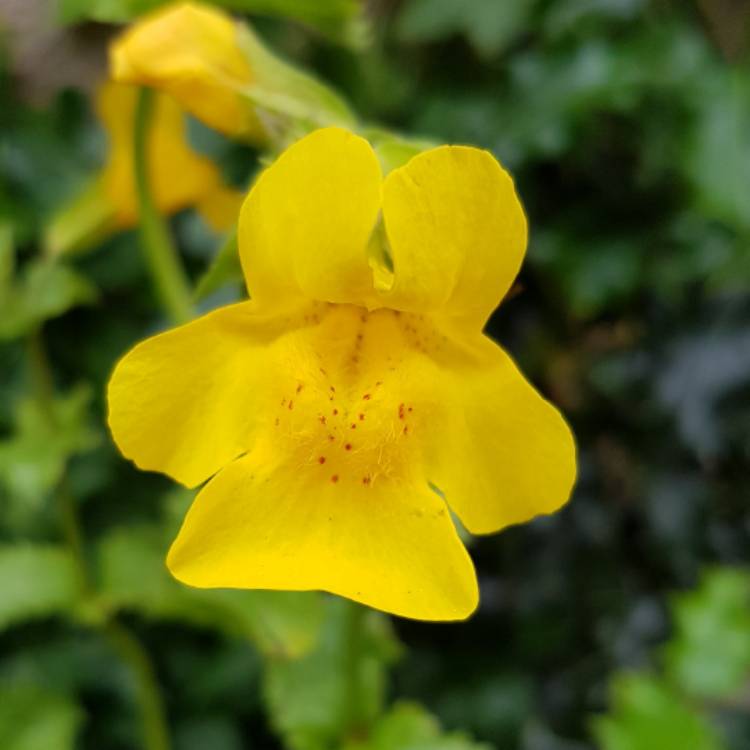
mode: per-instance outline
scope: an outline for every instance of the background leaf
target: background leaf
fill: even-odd
[[[62,546],[21,544],[2,544],[0,548],[0,579],[2,583],[2,596],[0,600],[0,630],[28,620],[47,617],[51,615],[64,615],[74,608],[81,595],[81,583],[71,554]],[[6,746],[0,742],[0,747]]]
[[[97,566],[99,573],[99,588],[108,607],[133,611],[150,618],[188,622],[201,627],[210,628],[234,637],[250,638],[267,654],[277,656],[298,656],[311,648],[316,640],[322,617],[320,597],[314,593],[214,590],[201,590],[187,587],[173,579],[166,569],[165,562],[168,541],[162,528],[144,525],[137,527],[121,527],[104,536],[98,546]]]
[[[1,687],[0,692],[0,746],[5,750],[72,750],[75,746],[75,738],[82,719],[81,712],[73,702],[66,698],[34,687]]]
[[[612,716],[596,720],[592,726],[603,750],[644,750],[648,748],[663,750],[719,750],[723,747],[711,726],[691,709],[690,704],[684,701],[666,684],[656,679],[642,675],[622,675],[616,679],[612,687],[613,695]]]
[[[744,691],[750,680],[750,573],[743,570],[720,569],[707,572],[698,590],[677,596],[673,602],[676,634],[664,651],[668,676],[681,690],[700,698],[726,698]]]
[[[384,705],[387,666],[397,655],[397,646],[386,620],[379,612],[359,609],[359,605],[337,598],[327,598],[326,616],[320,638],[315,649],[302,658],[275,660],[268,665],[265,680],[265,697],[272,722],[291,750],[321,750],[349,732],[362,732],[373,723]],[[352,635],[353,619],[363,618],[361,631]]]

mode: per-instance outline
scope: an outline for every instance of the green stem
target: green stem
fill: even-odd
[[[133,635],[122,625],[113,619],[107,620],[105,614],[98,625],[113,645],[124,662],[129,666],[135,679],[136,693],[143,729],[143,750],[170,750],[169,736],[163,705],[156,678],[147,653]],[[83,537],[74,499],[64,472],[55,493],[55,499],[58,506],[63,534],[74,559],[84,595],[96,604],[96,590],[90,576],[84,550]],[[54,411],[54,384],[41,330],[37,328],[27,339],[27,358],[36,401],[52,427],[57,427],[57,421]]]
[[[345,695],[344,700],[344,724],[346,736],[351,737],[357,737],[363,732],[361,683],[360,664],[363,648],[363,633],[366,612],[365,608],[354,602],[346,601],[347,615],[345,623],[344,654]]]
[[[191,319],[193,315],[189,283],[169,234],[167,227],[155,204],[149,183],[148,135],[153,107],[153,91],[144,88],[140,91],[136,108],[134,128],[134,172],[140,219],[141,244],[146,262],[162,306],[176,323],[183,323]],[[179,179],[179,175],[175,175],[173,179]]]
[[[130,668],[136,683],[136,697],[139,707],[143,732],[143,747],[147,750],[170,750],[170,743],[163,702],[154,671],[147,653],[136,638],[123,625],[112,619],[103,625],[104,632],[122,659]]]

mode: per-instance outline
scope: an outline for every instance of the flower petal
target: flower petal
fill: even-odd
[[[428,470],[431,479],[444,493],[448,503],[470,532],[477,534],[492,533],[508,525],[525,521],[537,515],[554,512],[568,500],[576,475],[575,444],[569,428],[558,411],[532,388],[505,352],[486,337],[479,335],[472,344],[472,355],[443,364],[443,400],[447,409],[441,429],[434,432],[435,437],[427,451]]]
[[[188,145],[184,115],[175,101],[166,95],[158,95],[155,99],[152,120],[150,124],[147,144],[150,169],[150,185],[157,208],[161,213],[171,213],[197,203],[222,185],[218,168],[208,159],[193,151]],[[99,89],[97,97],[97,110],[110,138],[110,147],[106,165],[100,177],[102,186],[116,211],[115,224],[122,229],[137,224],[138,210],[135,185],[133,150],[133,127],[138,93],[136,87],[108,82]]]
[[[478,604],[478,592],[473,565],[455,530],[443,501],[425,486],[383,483],[366,486],[350,482],[310,483],[307,474],[262,454],[239,458],[216,476],[198,495],[168,556],[167,564],[173,574],[184,583],[201,588],[222,587],[291,590],[325,590],[400,616],[429,620],[454,620],[467,618]]]
[[[241,89],[253,81],[253,72],[239,45],[237,25],[229,15],[207,5],[180,3],[153,12],[135,23],[113,43],[111,50],[111,66],[114,79],[122,82],[151,86],[170,94],[186,109],[217,130],[232,135],[243,135],[264,142],[266,137],[252,109],[241,98]]]
[[[527,236],[526,220],[510,177],[489,152],[470,147],[444,146],[420,154],[388,175],[383,186],[383,217],[394,268],[388,283],[380,283],[381,299],[386,305],[416,312],[442,312],[480,328],[508,290],[518,271],[525,251]]]
[[[213,312],[190,323],[146,340],[125,355],[116,366],[108,387],[109,425],[120,451],[142,468],[164,472],[185,485],[196,486],[250,447],[255,429],[257,404],[262,401],[264,379],[273,378],[266,365],[267,339],[273,336],[271,323],[252,314],[252,303],[240,303]]]
[[[368,264],[366,248],[380,208],[381,171],[376,157],[366,140],[340,128],[327,128],[313,132],[290,147],[260,176],[242,208],[239,229],[240,255],[251,297],[264,304],[271,304],[286,296],[299,296],[322,301],[361,303],[372,296],[372,275]]]

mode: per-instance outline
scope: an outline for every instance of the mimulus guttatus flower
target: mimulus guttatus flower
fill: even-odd
[[[228,14],[210,5],[191,2],[178,2],[158,9],[138,20],[113,42],[110,49],[111,72],[114,79],[121,82],[152,87],[170,94],[187,110],[210,126],[230,136],[261,145],[276,144],[291,132],[308,131],[320,125],[351,125],[354,119],[346,104],[335,94],[318,80],[277,57],[246,23],[239,23]]]
[[[195,500],[168,555],[167,565],[178,579],[192,586],[329,591],[399,615],[428,620],[465,619],[478,604],[476,573],[451,519],[450,508],[471,533],[485,534],[559,508],[567,499],[575,476],[574,441],[562,417],[524,379],[508,356],[482,333],[483,324],[512,284],[525,250],[527,226],[510,178],[489,153],[469,147],[439,147],[418,155],[383,179],[377,158],[366,140],[334,127],[314,132],[289,148],[260,176],[243,206],[239,226],[240,255],[251,300],[220,309],[193,322],[140,343],[116,367],[109,388],[109,423],[120,450],[143,468],[162,471],[191,487],[210,479]]]
[[[155,204],[160,212],[168,214],[195,205],[215,229],[226,229],[236,221],[241,203],[240,192],[224,184],[219,170],[210,159],[194,151],[188,143],[185,115],[175,100],[161,93],[155,98],[154,109],[147,142],[150,172],[149,176]],[[100,178],[102,188],[114,208],[114,221],[117,228],[125,228],[137,225],[138,211],[134,169],[134,123],[138,91],[137,87],[109,82],[102,87],[97,98],[97,111],[110,139],[108,158]]]
[[[96,97],[96,111],[108,138],[108,150],[105,164],[85,190],[59,211],[50,224],[45,237],[45,244],[50,254],[57,255],[90,247],[115,232],[137,226],[139,214],[134,165],[134,123],[138,91],[137,87],[110,82],[101,86]],[[156,208],[162,213],[169,214],[193,206],[216,231],[227,229],[236,223],[244,193],[225,184],[219,170],[211,160],[193,150],[188,143],[185,114],[171,97],[159,93],[155,100],[147,141],[150,183]]]

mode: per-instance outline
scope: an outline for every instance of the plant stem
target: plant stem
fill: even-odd
[[[170,750],[168,730],[162,701],[154,671],[147,653],[136,639],[124,626],[113,619],[108,619],[104,611],[103,616],[98,625],[117,651],[121,659],[129,666],[135,679],[136,698],[140,711],[143,733],[143,750]],[[63,534],[73,556],[84,596],[96,604],[96,590],[90,575],[85,555],[82,532],[74,500],[69,488],[65,471],[56,488],[55,497],[58,506]],[[58,427],[54,409],[54,384],[41,330],[36,328],[27,338],[27,358],[36,401],[52,428]]]
[[[156,207],[149,183],[150,170],[149,166],[148,137],[154,101],[152,91],[142,87],[139,93],[134,122],[134,172],[140,220],[141,243],[144,257],[161,303],[175,323],[183,323],[191,319],[193,315],[189,282],[169,234],[167,227]],[[179,179],[179,175],[175,175],[173,179]]]
[[[135,679],[136,685],[135,693],[139,708],[143,732],[143,747],[147,750],[170,750],[170,743],[163,702],[153,667],[146,651],[128,629],[115,620],[111,620],[103,625],[103,631],[124,662],[128,664]]]
[[[365,608],[355,602],[346,601],[346,613],[344,645],[345,650],[344,657],[345,694],[344,699],[344,725],[347,737],[356,737],[363,731],[363,725],[360,662],[362,654],[363,638],[363,630],[365,623]]]

